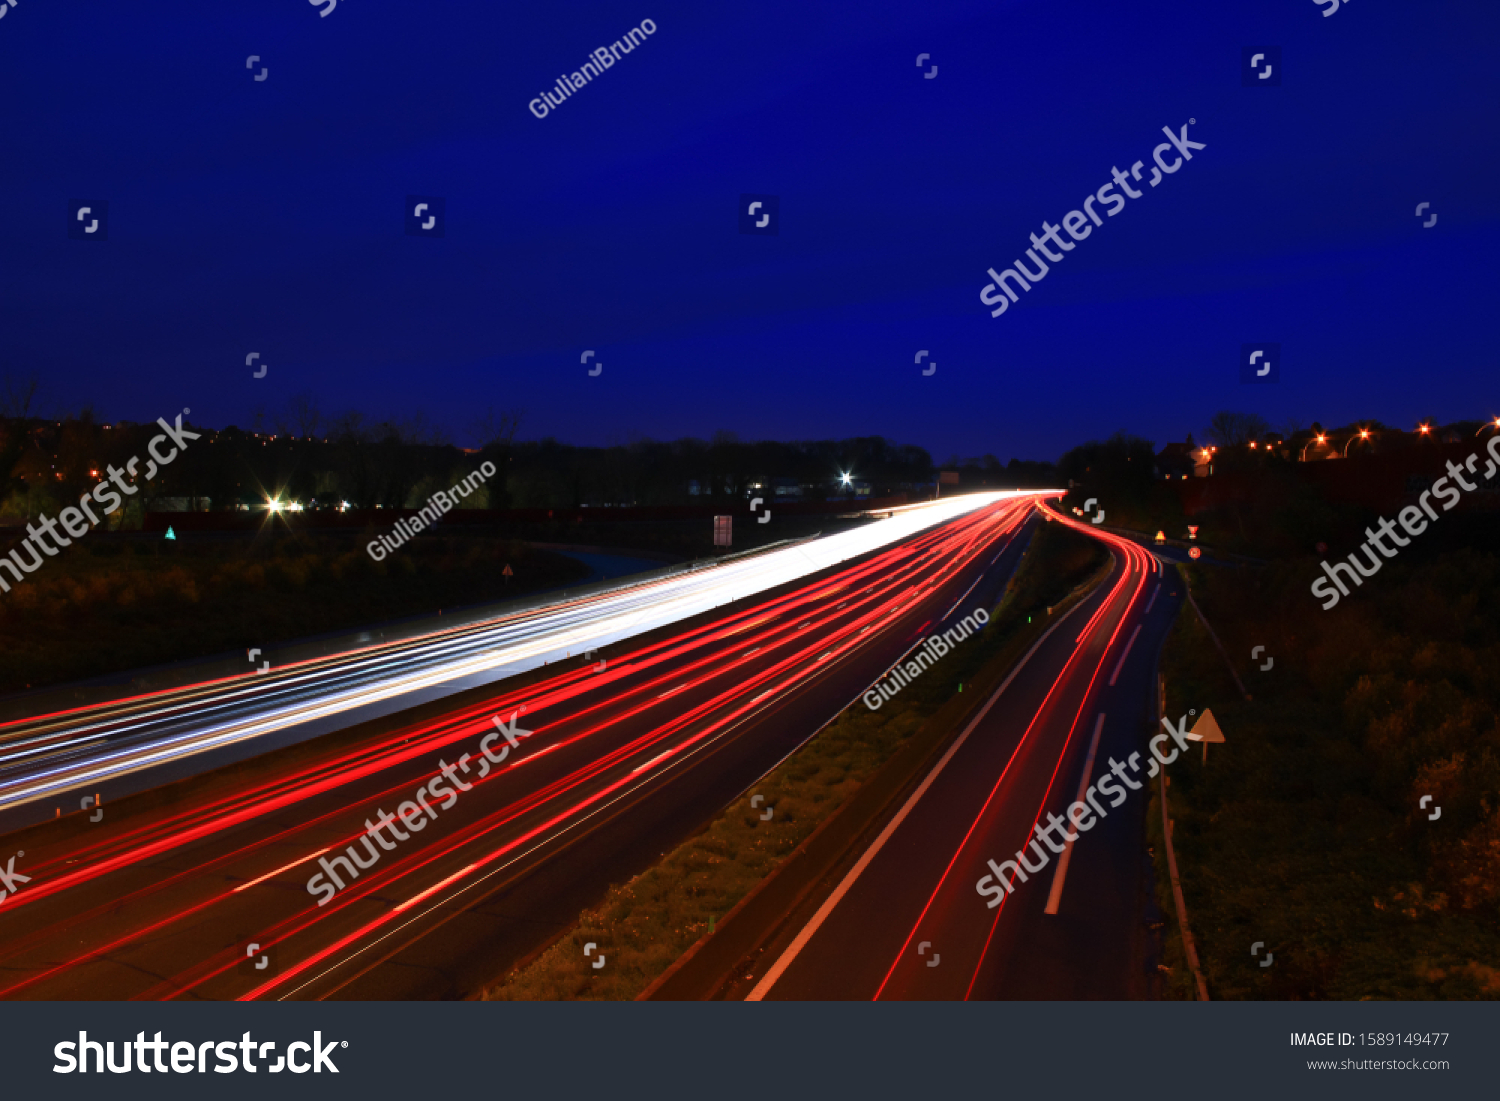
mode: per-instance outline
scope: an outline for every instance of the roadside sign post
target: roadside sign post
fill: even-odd
[[[1186,736],[1188,740],[1201,741],[1203,745],[1203,764],[1206,766],[1208,744],[1212,742],[1217,743],[1224,743],[1226,739],[1213,716],[1210,709],[1205,708],[1203,713]]]

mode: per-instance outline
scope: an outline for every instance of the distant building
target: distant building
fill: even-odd
[[[1195,455],[1196,447],[1189,442],[1174,442],[1166,444],[1156,458],[1156,470],[1159,477],[1174,480],[1178,480],[1193,475],[1196,462]]]

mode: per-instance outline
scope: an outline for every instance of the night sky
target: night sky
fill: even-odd
[[[950,454],[1052,459],[1071,445],[1124,428],[1162,443],[1199,431],[1220,408],[1331,425],[1366,416],[1397,425],[1500,415],[1496,309],[1500,5],[1490,0],[1350,0],[1326,18],[1327,0],[845,3],[430,3],[342,0],[326,19],[307,0],[21,0],[0,22],[0,371],[41,375],[48,413],[92,403],[101,419],[151,420],[191,406],[193,420],[222,428],[309,390],[328,414],[355,407],[376,418],[423,411],[462,442],[477,409],[524,408],[522,434],[591,445],[732,431],[747,439],[880,435]],[[1011,264],[1039,233],[1152,149],[1193,118],[1194,159],[1097,229],[998,320],[979,300],[990,268]],[[657,33],[540,121],[526,103],[648,17]],[[1244,343],[1280,343],[1279,382],[1244,386],[1238,365]],[[69,200],[107,200],[108,240],[69,238]],[[779,197],[777,235],[740,233],[741,194]],[[406,234],[407,195],[445,200],[442,238]],[[1280,86],[1242,86],[1243,50],[1279,48]]]

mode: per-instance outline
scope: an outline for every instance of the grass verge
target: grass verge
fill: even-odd
[[[1197,748],[1170,768],[1168,798],[1187,913],[1211,996],[1217,999],[1500,999],[1500,615],[1500,558],[1489,552],[1466,550],[1398,564],[1332,611],[1320,610],[1307,585],[1316,568],[1305,561],[1278,562],[1259,570],[1189,569],[1194,595],[1237,665],[1254,700],[1240,698],[1219,653],[1186,603],[1163,653],[1169,717],[1211,706],[1227,740],[1210,748],[1206,767]],[[1167,997],[1191,998],[1192,991],[1166,878],[1159,804],[1150,816],[1164,910],[1174,934],[1166,939]],[[1274,962],[1262,968],[1250,947],[1259,940]],[[1269,670],[1249,661],[1256,645],[1275,663]],[[1434,820],[1421,798],[1442,809]]]
[[[568,584],[589,575],[588,568],[576,560],[501,538],[434,536],[418,538],[378,564],[351,538],[304,536],[264,540],[85,544],[57,559],[0,598],[0,634],[26,644],[0,648],[0,694],[54,685],[145,667],[289,641],[458,606],[509,598]],[[504,566],[511,564],[514,578],[503,577]]]

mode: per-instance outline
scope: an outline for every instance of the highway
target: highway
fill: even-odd
[[[873,840],[850,855],[844,867],[770,938],[759,968],[718,996],[760,999],[1124,999],[1148,996],[1149,947],[1143,916],[1149,909],[1149,866],[1143,844],[1143,822],[1156,765],[1145,749],[1157,654],[1180,601],[1181,582],[1135,543],[1055,513],[1057,519],[1106,542],[1115,561],[1109,578],[1051,629],[979,711]],[[1066,817],[1075,799],[1084,803],[1075,820]],[[996,885],[998,867],[1009,890]],[[1169,741],[1160,752],[1176,758]]]
[[[98,824],[77,815],[19,833],[26,853],[15,869],[31,878],[0,904],[0,996],[15,998],[259,999],[465,997],[572,923],[580,909],[688,836],[860,695],[917,638],[997,598],[1019,557],[1037,493],[956,498],[842,535],[725,566],[711,578],[670,579],[592,608],[547,609],[572,649],[599,648],[628,628],[629,637],[594,655],[460,691],[411,712],[369,720],[332,739],[300,745],[173,787],[170,796],[108,803]],[[505,668],[515,654],[493,652],[503,631],[522,634],[509,647],[558,645],[523,635],[536,625],[509,623],[437,636],[396,657],[388,651],[286,672],[247,718],[243,678],[124,707],[97,722],[124,725],[127,736],[90,741],[120,750],[53,754],[49,769],[98,768],[110,757],[185,745],[335,705],[357,691],[384,692],[474,666]],[[361,688],[349,680],[374,671],[382,678]]]
[[[0,811],[9,825],[23,824],[17,811],[30,807],[29,820],[77,810],[80,797],[94,792],[112,798],[241,758],[505,678],[751,597],[902,540],[967,513],[1017,498],[1013,493],[974,494],[893,510],[890,516],[838,534],[630,586],[399,642],[374,646],[326,658],[106,704],[0,724]]]

